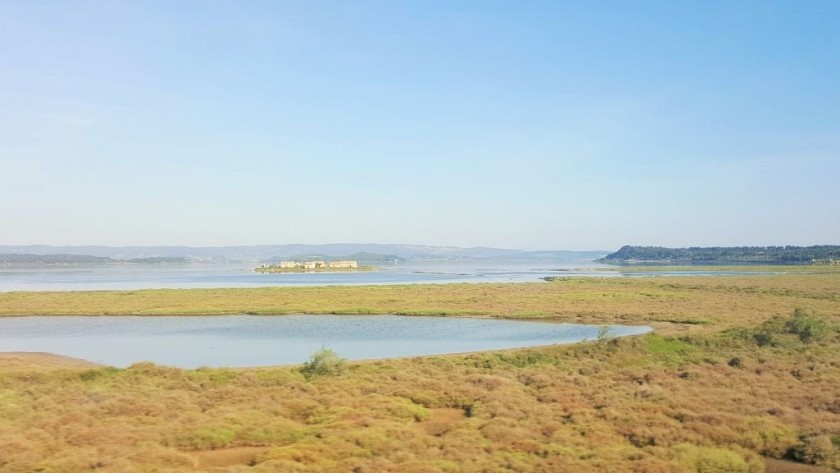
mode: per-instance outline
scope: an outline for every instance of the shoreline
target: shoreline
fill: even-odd
[[[40,351],[36,352],[19,351],[7,352],[0,351],[0,366],[4,369],[30,369],[34,368],[49,369],[82,369],[103,368],[109,366],[80,358]]]

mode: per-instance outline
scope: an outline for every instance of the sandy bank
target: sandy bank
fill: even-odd
[[[44,368],[61,369],[74,368],[78,369],[87,368],[95,368],[105,366],[90,361],[43,352],[0,352],[0,369],[21,369]]]

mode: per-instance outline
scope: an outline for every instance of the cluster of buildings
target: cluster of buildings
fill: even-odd
[[[282,269],[293,269],[297,268],[310,269],[319,269],[323,268],[338,269],[354,269],[359,267],[356,260],[341,260],[339,261],[334,261],[327,263],[324,261],[309,261],[305,262],[289,261],[281,261],[278,266]]]

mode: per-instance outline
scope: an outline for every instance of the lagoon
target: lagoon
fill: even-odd
[[[318,350],[328,348],[351,360],[391,358],[504,349],[592,340],[597,337],[599,326],[545,322],[474,318],[430,317],[383,315],[356,316],[318,315],[254,316],[237,315],[231,316],[37,316],[0,318],[0,352],[19,351],[49,352],[118,367],[144,361],[183,368],[264,366],[302,363]],[[609,336],[638,335],[652,330],[643,326],[610,326]]]

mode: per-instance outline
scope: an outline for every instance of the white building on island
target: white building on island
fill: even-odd
[[[282,261],[278,264],[269,266],[264,265],[261,267],[273,267],[281,269],[354,269],[358,268],[358,263],[354,260],[343,260],[333,261],[328,263],[319,259],[318,261],[307,261],[303,262],[295,261]]]
[[[340,261],[333,261],[329,263],[329,268],[342,269],[353,269],[358,268],[358,263],[354,260],[342,260]]]

